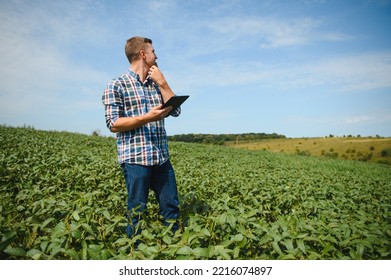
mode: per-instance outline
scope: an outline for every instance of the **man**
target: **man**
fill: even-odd
[[[172,108],[162,108],[162,103],[170,99],[174,94],[156,63],[157,58],[151,39],[140,37],[133,37],[127,40],[125,47],[125,52],[130,64],[128,72],[110,81],[107,85],[101,100],[105,106],[105,115],[107,127],[117,135],[117,141],[118,159],[123,171],[128,195],[127,207],[130,221],[126,231],[129,237],[141,232],[138,223],[141,218],[141,214],[147,210],[147,201],[149,188],[153,189],[159,205],[159,212],[164,220],[164,224],[168,225],[173,222],[172,230],[176,231],[178,227],[177,220],[179,216],[177,186],[174,171],[170,164],[164,120]],[[172,116],[179,116],[181,110],[178,108],[171,113]]]

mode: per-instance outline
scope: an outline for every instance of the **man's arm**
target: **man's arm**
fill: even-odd
[[[171,89],[164,76],[160,70],[157,66],[153,65],[149,70],[149,74],[152,80],[158,85],[162,95],[163,101],[164,103],[168,101],[171,97],[175,95]]]
[[[135,117],[119,117],[112,125],[110,130],[113,132],[124,132],[132,130],[140,127],[150,122],[156,121],[165,118],[172,108],[173,107],[169,107],[162,109],[162,105],[158,105],[160,106],[154,107],[147,113],[147,114]]]
[[[153,65],[149,70],[149,74],[151,78],[159,87],[163,100],[165,104],[171,97],[175,95],[171,89],[169,85],[164,76],[160,70],[156,65]],[[179,107],[170,114],[175,117],[179,116],[181,112],[181,108]]]
[[[110,131],[115,133],[118,132],[123,132],[132,130],[142,126],[150,122],[159,120],[164,118],[169,112],[171,107],[166,108],[162,110],[162,105],[157,106],[152,108],[149,112],[144,115],[133,117],[123,117],[123,103],[121,91],[121,87],[118,81],[111,81],[106,87],[104,92],[102,96],[102,101],[105,106],[105,112],[106,124]]]

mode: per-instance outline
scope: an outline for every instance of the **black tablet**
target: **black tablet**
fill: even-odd
[[[179,107],[182,103],[186,101],[189,97],[190,96],[186,95],[184,96],[174,96],[170,98],[167,102],[163,104],[162,108],[164,108],[172,106],[172,109],[169,114],[171,114],[171,112]]]

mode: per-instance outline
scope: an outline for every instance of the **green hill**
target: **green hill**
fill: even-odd
[[[2,127],[0,129],[1,149],[0,155],[1,173],[0,194],[1,198],[0,255],[1,259],[391,259],[391,169],[386,165],[284,154],[265,151],[252,151],[219,146],[174,142],[170,143],[171,159],[175,170],[180,194],[182,229],[174,235],[160,223],[157,206],[151,193],[148,214],[141,237],[128,238],[124,235],[126,202],[126,193],[121,171],[116,161],[115,138],[59,132],[38,131],[33,129]],[[140,241],[139,250],[134,250],[135,241]]]

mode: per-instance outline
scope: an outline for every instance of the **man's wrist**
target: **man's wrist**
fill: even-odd
[[[144,115],[138,116],[137,119],[140,125],[141,126],[142,126],[148,123],[149,122],[148,115],[146,114]]]
[[[170,88],[167,82],[167,81],[164,80],[164,81],[158,84],[160,88],[160,89],[165,90],[169,89]]]

